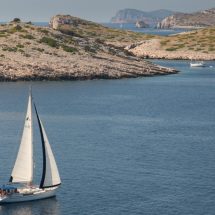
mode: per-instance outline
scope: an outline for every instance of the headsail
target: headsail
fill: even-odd
[[[38,121],[42,144],[43,154],[43,170],[42,177],[40,185],[40,188],[44,188],[53,187],[57,186],[61,184],[61,182],[57,166],[52,150],[50,145],[44,128],[42,122],[39,117],[35,104],[34,105]]]
[[[21,142],[16,160],[10,179],[10,182],[20,182],[31,183],[33,179],[33,143],[32,124],[32,101],[31,94],[30,92],[29,97],[27,111],[22,137]]]

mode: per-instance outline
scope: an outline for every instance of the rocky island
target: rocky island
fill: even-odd
[[[30,23],[23,23],[18,19],[14,19],[14,21],[7,24],[0,25],[0,81],[6,81],[29,80],[75,80],[96,79],[100,78],[105,79],[112,79],[171,74],[178,72],[173,69],[162,67],[146,61],[141,58],[135,56],[124,49],[125,45],[146,39],[148,35],[126,31],[122,31],[105,27],[101,25],[74,17],[70,16],[59,15],[53,17],[50,23],[50,27],[41,27],[35,26]]]
[[[143,21],[137,21],[135,25],[137,28],[149,28],[149,25],[147,24]]]
[[[206,27],[213,26],[215,25],[215,8],[210,9],[201,11],[200,11],[193,13],[177,13],[173,15],[165,17],[162,21],[157,24],[157,27],[162,29],[175,28],[202,28]]]
[[[162,21],[165,17],[169,16],[174,14],[175,12],[167,10],[162,9],[153,11],[145,11],[133,9],[129,9],[129,8],[127,9],[119,10],[114,17],[111,18],[111,22],[114,23],[135,23],[139,21],[142,21],[148,25],[152,26],[156,26],[158,22]]]
[[[132,44],[127,46],[126,49],[127,50],[136,56],[147,58],[161,59],[184,60],[215,60],[215,27],[210,27],[208,28],[200,29],[181,33],[179,34],[167,36],[154,36],[152,35],[146,39],[140,42]]]

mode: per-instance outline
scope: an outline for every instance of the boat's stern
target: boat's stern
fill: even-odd
[[[0,205],[6,203],[8,199],[8,196],[0,196]]]
[[[8,202],[9,199],[10,201],[10,197],[14,194],[18,192],[17,189],[17,187],[15,186],[7,185],[4,185],[0,186],[0,204],[2,204]]]

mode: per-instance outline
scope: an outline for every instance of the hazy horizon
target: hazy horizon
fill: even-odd
[[[49,21],[51,17],[57,14],[69,14],[75,16],[93,21],[100,22],[109,22],[111,18],[115,15],[117,11],[123,9],[128,8],[146,11],[151,11],[155,10],[164,9],[182,12],[192,12],[211,8],[215,7],[214,0],[195,0],[195,5],[193,0],[183,0],[179,1],[173,0],[165,0],[165,3],[161,0],[152,0],[149,2],[146,0],[118,0],[117,2],[112,0],[107,1],[95,0],[91,0],[90,4],[85,2],[84,0],[61,0],[60,2],[57,0],[52,0],[51,4],[49,0],[1,0],[0,15],[0,22],[9,21],[16,17],[20,17],[23,21],[44,22]]]

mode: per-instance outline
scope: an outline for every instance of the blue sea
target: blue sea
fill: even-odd
[[[0,83],[0,184],[7,183],[11,173],[19,145],[22,132],[28,96],[29,85],[32,85],[34,100],[44,124],[57,161],[62,181],[62,185],[55,198],[34,202],[5,205],[0,206],[0,215],[36,215],[40,214],[55,215],[122,215],[168,215],[200,215],[204,214],[213,215],[215,210],[215,93],[215,61],[207,62],[205,68],[189,68],[189,61],[168,61],[154,60],[152,61],[164,66],[173,67],[181,71],[177,74],[166,76],[116,80],[101,80],[66,82],[30,82]],[[42,152],[40,139],[35,117],[34,116],[35,185],[40,182],[42,169],[41,156]],[[132,26],[115,26],[111,24],[105,24],[106,26],[162,35],[167,35],[178,32],[174,30],[137,29]],[[47,26],[48,23],[33,23],[40,26]]]
[[[123,30],[128,30],[130,31],[142,33],[156,35],[169,36],[167,35],[175,34],[187,31],[189,31],[192,29],[158,29],[154,27],[146,28],[139,28],[135,27],[135,24],[129,23],[122,24],[114,23],[99,23],[106,27]],[[48,27],[49,25],[49,23],[47,22],[33,22],[34,25],[42,27]]]
[[[107,27],[123,30],[127,30],[135,32],[143,33],[148,34],[157,35],[168,36],[166,35],[176,34],[187,31],[189,31],[192,29],[158,29],[154,27],[146,28],[138,28],[134,25],[136,24],[128,23],[121,24],[117,23],[103,23],[101,24]]]
[[[70,214],[79,215],[143,215],[180,215],[184,214],[195,215],[213,215],[215,210],[215,76],[215,62],[207,62],[207,68],[190,68],[188,61],[152,61],[158,64],[176,68],[182,72],[173,75],[131,79],[79,81],[0,83],[0,184],[6,183],[9,179],[19,145],[23,126],[28,96],[28,88],[31,83],[33,90],[33,97],[46,130],[57,161],[62,181],[62,185],[55,198],[34,202],[4,205],[0,206],[0,215],[36,215],[40,214],[55,215],[66,215]],[[41,144],[35,117],[34,119],[35,155],[35,183],[39,183],[41,176]]]

